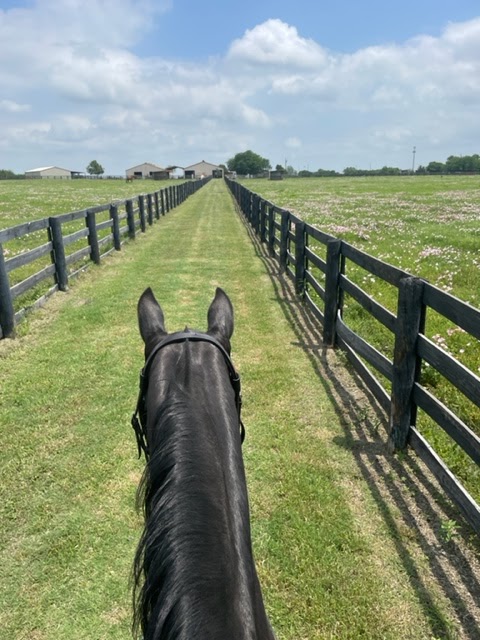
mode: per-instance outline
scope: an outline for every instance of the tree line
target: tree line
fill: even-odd
[[[388,176],[403,175],[415,173],[420,175],[439,174],[480,173],[480,157],[477,153],[471,156],[449,156],[445,163],[434,161],[425,166],[419,165],[415,171],[386,166],[379,169],[360,169],[353,167],[346,167],[341,173],[331,169],[319,169],[315,171],[303,170],[297,171],[291,166],[276,165],[275,170],[286,175],[302,177],[326,177],[349,176]],[[240,175],[258,175],[273,168],[269,160],[249,150],[237,154],[227,161],[227,166],[230,171],[234,171]]]

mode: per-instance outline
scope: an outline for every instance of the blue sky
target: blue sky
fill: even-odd
[[[0,0],[0,167],[20,172],[40,166],[54,165],[82,171],[92,159],[98,160],[109,174],[123,174],[126,168],[144,161],[185,166],[203,160],[216,163],[225,162],[236,153],[250,148],[275,164],[287,162],[297,169],[398,166],[409,169],[415,145],[417,164],[480,152],[480,6],[477,1],[405,0],[400,3],[339,1],[334,3],[292,0],[197,3],[190,0]]]

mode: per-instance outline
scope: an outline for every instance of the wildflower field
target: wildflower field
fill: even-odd
[[[245,180],[248,188],[321,229],[384,261],[422,278],[476,307],[480,308],[480,176],[407,176],[397,177],[287,179],[283,181]],[[126,183],[122,180],[24,180],[18,181],[0,181],[0,230],[21,223],[155,191],[171,184],[146,182]],[[429,309],[425,334],[476,374],[480,376],[480,342]],[[480,469],[447,435],[420,412],[417,425],[475,498],[480,502]],[[480,435],[480,411],[431,367],[423,365],[422,381],[476,432]],[[393,336],[352,299],[345,296],[344,319],[355,331],[391,359],[393,355]],[[350,263],[346,275],[392,312],[396,311],[397,290]],[[44,230],[4,244],[3,250],[6,259],[49,241]],[[10,273],[12,284],[28,276],[38,266],[38,262]],[[33,290],[15,301],[16,307],[27,304],[29,295],[34,299],[40,291]],[[72,233],[78,229],[65,225],[66,232]],[[381,380],[388,390],[390,382]],[[319,247],[319,255],[323,253],[325,247]]]
[[[281,181],[245,180],[244,184],[251,190],[327,233],[347,241],[359,249],[401,269],[427,280],[432,284],[480,309],[480,176],[406,176],[402,177],[287,179]],[[430,309],[426,319],[426,336],[480,377],[480,342]],[[446,434],[420,411],[417,425],[474,497],[480,502],[480,469]],[[422,382],[473,430],[480,436],[480,411],[436,371],[424,363],[421,375]],[[393,359],[393,338],[391,333],[367,313],[357,302],[345,295],[344,318],[349,326],[389,358]],[[347,263],[346,275],[388,310],[396,312],[397,290],[352,263]],[[325,247],[313,247],[321,255],[325,255]],[[381,379],[383,385],[389,390],[389,380]]]

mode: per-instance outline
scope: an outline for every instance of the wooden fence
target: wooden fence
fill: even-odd
[[[480,311],[423,280],[360,251],[350,244],[323,232],[289,212],[260,197],[239,183],[225,179],[239,207],[263,243],[268,245],[270,253],[278,259],[281,267],[295,282],[296,293],[301,296],[323,327],[323,342],[328,347],[337,346],[344,350],[353,366],[389,417],[388,445],[391,451],[400,451],[409,444],[426,464],[448,494],[457,504],[474,530],[480,534],[480,507],[417,428],[417,407],[422,410],[447,433],[476,464],[480,466],[480,437],[422,383],[420,374],[423,361],[442,375],[476,407],[480,407],[480,377],[424,335],[427,309],[432,309],[475,338],[480,340]],[[349,327],[345,321],[343,310],[346,293],[393,335],[392,361]],[[346,275],[348,260],[372,276],[398,288],[397,313],[393,313],[376,301]],[[390,382],[391,392],[387,391],[372,369]],[[315,245],[324,247],[327,255],[323,259],[311,248]]]
[[[29,309],[40,306],[48,296],[57,291],[66,291],[70,280],[83,270],[89,261],[99,265],[101,258],[113,251],[119,251],[125,238],[134,239],[138,230],[145,233],[146,227],[180,204],[210,179],[191,181],[167,187],[155,192],[132,198],[21,224],[0,231],[0,339],[12,336],[16,325]],[[40,244],[8,258],[10,251],[4,248],[7,242],[27,238],[32,233],[42,239]],[[27,268],[28,276],[11,285],[11,276],[17,269],[20,274]],[[14,303],[28,292],[34,297],[23,306]]]

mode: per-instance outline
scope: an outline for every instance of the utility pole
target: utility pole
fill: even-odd
[[[414,174],[415,170],[415,160],[416,148],[414,145],[413,150],[413,155],[412,170],[412,174]]]

